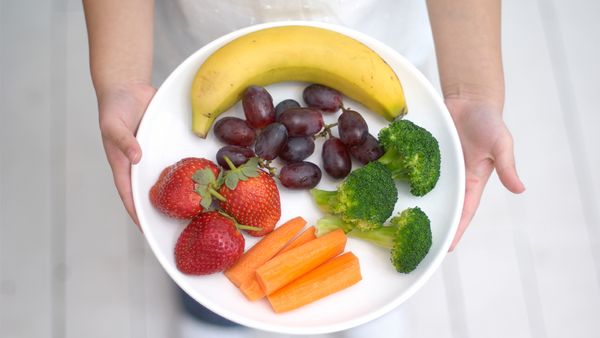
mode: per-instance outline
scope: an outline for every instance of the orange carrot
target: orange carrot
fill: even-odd
[[[362,279],[358,259],[354,254],[348,252],[332,259],[280,289],[271,294],[267,297],[274,311],[279,313],[292,310],[354,285]]]
[[[273,257],[305,226],[306,222],[302,217],[295,217],[280,226],[257,243],[251,248],[231,267],[224,273],[232,283],[238,287],[255,276],[255,270]]]
[[[315,234],[316,230],[314,226],[310,226],[294,239],[287,244],[278,254],[278,255],[289,250],[299,246],[308,242],[316,238]]]
[[[249,301],[254,301],[260,299],[266,295],[260,286],[255,276],[247,281],[242,283],[239,288]],[[304,231],[294,239],[289,242],[282,250],[277,253],[276,257],[282,253],[306,243],[316,238],[315,233],[315,227],[311,226]]]
[[[255,301],[264,297],[265,294],[258,282],[255,276],[254,277],[245,282],[241,284],[239,288],[246,298],[251,301]]]
[[[256,270],[257,279],[262,289],[268,295],[323,263],[329,259],[343,252],[347,240],[346,236],[342,230],[338,229],[279,255],[267,262]]]

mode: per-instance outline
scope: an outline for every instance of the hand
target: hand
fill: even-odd
[[[502,109],[501,105],[487,103],[474,99],[452,98],[446,98],[446,104],[452,116],[460,138],[464,154],[466,177],[466,184],[464,204],[459,226],[449,251],[454,249],[470,222],[478,206],[485,186],[493,170],[495,169],[503,185],[510,191],[514,193],[520,193],[524,191],[525,187],[517,175],[514,157],[512,136],[503,121],[501,113]]]
[[[99,122],[103,143],[107,158],[112,170],[115,185],[122,201],[128,213],[135,224],[139,225],[133,202],[131,187],[131,179],[130,166],[139,162],[142,155],[142,151],[135,137],[139,123],[148,105],[156,90],[148,84],[132,84],[111,89],[98,95],[99,107]]]

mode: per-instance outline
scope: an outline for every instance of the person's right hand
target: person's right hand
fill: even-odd
[[[142,151],[135,137],[139,123],[156,89],[147,84],[129,84],[121,86],[116,86],[98,94],[99,122],[103,144],[107,158],[112,170],[114,182],[124,206],[134,223],[139,226],[134,206],[131,188],[131,175],[130,171],[131,165],[140,162]]]

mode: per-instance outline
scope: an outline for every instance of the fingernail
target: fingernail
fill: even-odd
[[[137,159],[138,155],[137,151],[135,149],[131,149],[127,152],[127,156],[130,161],[130,162],[135,163]]]
[[[520,185],[520,189],[519,193],[523,193],[526,189],[526,188],[523,182],[519,180]]]
[[[518,181],[520,184],[522,192],[523,191],[527,190],[526,189],[526,188],[523,182],[520,177],[520,176],[517,175]]]

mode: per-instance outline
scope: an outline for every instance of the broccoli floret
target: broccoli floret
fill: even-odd
[[[428,252],[432,244],[432,235],[430,227],[430,220],[426,215],[419,207],[405,209],[400,215],[395,217],[390,220],[390,225],[371,230],[365,231],[354,230],[349,233],[350,236],[368,241],[380,246],[391,250],[391,261],[398,272],[407,273],[413,271],[424,258]]]
[[[408,120],[397,120],[379,132],[379,142],[385,151],[384,155],[377,160],[387,166],[391,171],[394,178],[398,180],[407,181],[411,188],[410,192],[416,196],[422,196],[426,194],[434,188],[440,176],[440,163],[441,159],[439,145],[436,139],[430,132]]]
[[[316,203],[323,212],[339,216],[342,221],[354,227],[364,230],[376,228],[382,225],[392,214],[398,197],[398,192],[390,171],[382,164],[378,162],[372,162],[352,172],[340,185],[336,191],[328,191],[312,188],[311,193]]]

